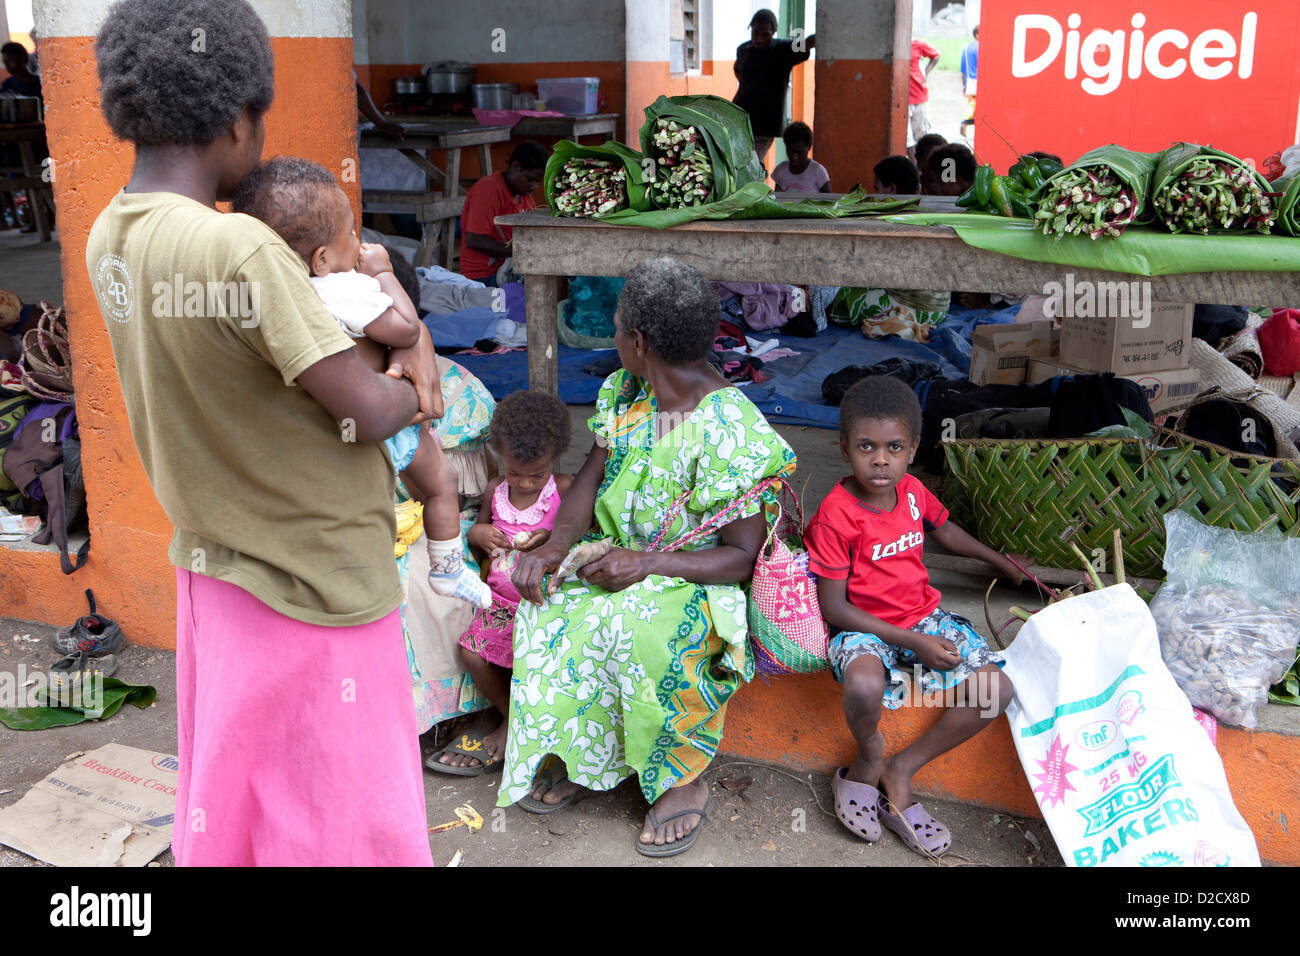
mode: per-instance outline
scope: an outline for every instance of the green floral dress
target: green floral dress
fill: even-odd
[[[510,805],[529,793],[535,772],[548,753],[564,759],[570,780],[595,791],[611,790],[635,772],[645,798],[652,803],[670,787],[692,782],[717,754],[728,699],[754,672],[747,642],[746,593],[740,585],[696,585],[679,578],[651,576],[615,594],[570,577],[541,607],[523,601],[516,617],[509,731],[498,805]],[[608,450],[605,476],[595,504],[596,537],[609,537],[620,547],[646,551],[675,501],[689,490],[688,502],[664,539],[670,542],[722,509],[764,478],[794,473],[796,456],[752,403],[734,386],[712,392],[682,424],[655,441],[656,403],[647,383],[620,370],[604,382],[589,426]],[[701,539],[692,549],[717,546],[717,534]],[[762,499],[750,502],[743,516],[759,513]]]

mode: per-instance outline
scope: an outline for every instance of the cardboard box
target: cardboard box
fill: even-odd
[[[1136,373],[1131,375],[1121,376],[1135,382],[1145,393],[1154,414],[1159,415],[1175,405],[1192,399],[1200,390],[1199,371],[1194,368],[1185,368]],[[1056,359],[1030,359],[1026,368],[1025,384],[1039,384],[1053,377],[1080,374],[1099,374],[1088,370],[1073,369],[1063,365]]]
[[[984,324],[975,326],[971,334],[972,347],[981,347],[998,355],[1033,356],[1047,357],[1056,353],[1059,334],[1050,321],[1038,321],[1027,323]]]
[[[1069,314],[1069,309],[1062,317],[1059,357],[1063,366],[1097,373],[1111,371],[1127,378],[1137,373],[1186,368],[1189,362],[1194,305],[1151,302],[1149,317],[1139,320],[1130,316],[1081,316]],[[1138,321],[1146,323],[1138,328]]]
[[[970,380],[979,385],[1002,384],[1016,385],[1024,383],[1027,365],[1032,356],[1050,356],[1055,350],[1058,334],[1050,321],[1028,323],[990,324],[976,326],[972,331],[972,359]]]
[[[972,349],[972,359],[969,380],[978,385],[1015,385],[1024,384],[1029,356],[1019,355],[1000,355],[992,350],[975,344]]]

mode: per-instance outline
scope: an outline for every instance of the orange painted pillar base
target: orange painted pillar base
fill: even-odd
[[[857,748],[846,726],[842,710],[843,689],[828,672],[766,680],[760,677],[738,693],[728,707],[722,753],[805,771],[832,773],[852,760]],[[1219,727],[1218,746],[1236,806],[1255,835],[1261,857],[1270,862],[1300,866],[1300,829],[1291,834],[1292,816],[1300,823],[1300,736]],[[916,792],[1027,816],[1042,817],[1016,752],[1007,721],[1001,717],[987,729],[925,767],[915,778]],[[885,712],[881,724],[888,755],[912,743],[939,718],[941,709],[912,706]]]

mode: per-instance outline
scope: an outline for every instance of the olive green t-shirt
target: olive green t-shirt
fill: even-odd
[[[248,216],[222,213],[174,193],[118,193],[92,227],[86,253],[87,268],[108,330],[134,441],[156,496],[175,529],[168,556],[176,566],[235,584],[286,616],[312,624],[348,627],[380,619],[400,604],[401,592],[395,561],[394,473],[382,445],[347,441],[335,419],[294,380],[311,365],[354,345],[320,302],[301,259],[266,225]]]

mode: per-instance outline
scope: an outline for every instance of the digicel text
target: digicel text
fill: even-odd
[[[1237,75],[1243,79],[1251,76],[1258,16],[1255,12],[1244,13],[1237,37],[1225,29],[1211,28],[1192,38],[1177,28],[1163,28],[1145,37],[1146,14],[1135,12],[1130,21],[1133,31],[1093,29],[1081,43],[1079,30],[1082,20],[1078,13],[1068,15],[1066,31],[1055,17],[1043,14],[1019,14],[1014,21],[1012,77],[1025,78],[1042,73],[1056,62],[1064,46],[1064,77],[1073,80],[1083,68],[1082,90],[1101,97],[1116,90],[1124,77],[1126,60],[1128,79],[1137,80],[1144,70],[1157,79],[1175,79],[1189,68],[1194,76],[1208,80],[1219,80],[1232,74],[1235,62]],[[1047,49],[1030,59],[1026,55],[1032,31],[1046,35]],[[1166,51],[1188,51],[1185,56]]]

